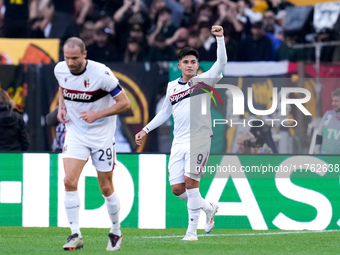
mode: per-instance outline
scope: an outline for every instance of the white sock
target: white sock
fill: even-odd
[[[189,226],[188,224],[187,234],[197,235],[197,227],[201,209],[202,199],[199,192],[199,188],[196,188],[192,189],[186,189],[186,191],[188,198],[188,203],[187,203],[189,218]]]
[[[202,202],[201,207],[204,212],[206,213],[210,213],[212,209],[212,205],[204,199],[201,196]],[[177,196],[179,198],[186,202],[188,201],[188,196],[186,190],[185,192]]]
[[[206,213],[210,213],[212,210],[212,205],[204,199],[201,197],[201,204],[202,210]]]
[[[118,195],[114,192],[109,196],[107,197],[103,196],[105,200],[107,208],[112,224],[110,232],[116,235],[121,236],[120,224],[119,219],[120,203]]]
[[[70,226],[72,233],[72,235],[76,233],[81,237],[81,234],[79,224],[79,217],[80,201],[78,191],[65,191],[65,196],[64,203],[67,216]]]
[[[179,198],[185,201],[186,203],[188,200],[187,192],[185,190],[183,193],[177,196]]]

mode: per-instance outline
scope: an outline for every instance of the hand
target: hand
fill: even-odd
[[[143,141],[144,137],[148,136],[147,135],[147,133],[143,130],[140,131],[140,132],[135,135],[135,141],[137,145],[141,145]]]
[[[164,19],[160,18],[159,17],[157,21],[157,25],[156,29],[160,29],[164,26],[165,22]]]
[[[123,5],[128,6],[132,6],[134,2],[134,0],[124,0]]]
[[[57,118],[59,122],[64,124],[69,122],[69,120],[67,118],[67,113],[65,108],[61,109],[58,109],[58,111]]]
[[[211,31],[212,34],[217,37],[222,37],[224,34],[222,26],[212,26]]]
[[[219,4],[217,8],[218,8],[219,18],[222,18],[227,16],[227,13],[229,8],[226,4],[222,3],[220,4]]]
[[[81,119],[87,122],[88,123],[92,123],[98,119],[97,112],[93,112],[93,111],[88,110],[86,111],[81,112],[82,115],[78,118]]]

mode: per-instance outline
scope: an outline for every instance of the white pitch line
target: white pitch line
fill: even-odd
[[[201,234],[197,236],[200,237],[204,237],[223,236],[251,236],[270,235],[275,235],[294,234],[299,234],[318,233],[331,232],[340,231],[338,230],[317,230],[315,231],[294,231],[276,232],[272,232],[252,233],[248,233],[228,234]],[[174,235],[170,236],[149,236],[133,237],[137,239],[139,238],[146,239],[161,239],[174,238],[178,238],[185,237],[182,235]]]

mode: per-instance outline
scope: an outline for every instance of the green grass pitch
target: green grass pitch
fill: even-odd
[[[224,254],[339,254],[340,250],[340,231],[291,231],[273,230],[265,231],[221,229],[214,229],[211,234],[205,235],[203,230],[198,231],[199,238],[198,242],[190,241],[185,242],[181,241],[186,229],[166,229],[158,230],[127,228],[122,229],[124,238],[119,254],[158,254],[191,254],[195,255],[207,254],[211,255]],[[107,236],[109,229],[82,229],[82,233],[84,242],[84,249],[75,251],[64,251],[62,247],[70,233],[69,228],[60,228],[54,227],[44,228],[0,227],[0,254],[44,254],[64,254],[69,253],[84,254],[107,254],[106,247],[108,240]]]

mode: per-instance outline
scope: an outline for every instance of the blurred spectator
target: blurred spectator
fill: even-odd
[[[72,16],[69,14],[62,12],[56,12],[54,5],[52,0],[41,0],[39,3],[39,9],[40,19],[37,19],[31,22],[30,26],[31,30],[30,33],[30,37],[37,38],[56,38],[60,40],[60,54],[59,52],[60,59],[63,59],[62,48],[65,41],[69,38],[74,36],[79,37],[79,33],[78,28]]]
[[[183,16],[182,14],[182,19],[180,25],[180,27],[184,27],[189,28],[194,24],[195,20],[195,5],[193,0],[180,0],[179,2],[183,5],[184,9]]]
[[[151,46],[149,55],[148,60],[151,61],[175,61],[177,60],[177,56],[176,56],[174,47],[170,45],[166,45],[165,38],[161,35],[157,35],[154,42],[154,46]]]
[[[271,10],[266,10],[264,14],[263,15],[263,23],[265,31],[270,33],[276,36],[282,32],[283,28],[280,24],[278,24],[276,20],[277,18],[273,11]],[[280,14],[281,15],[280,18],[284,15],[282,11]]]
[[[145,33],[140,24],[136,23],[135,25],[134,23],[130,29],[129,33],[129,37],[132,37],[137,39],[140,43],[144,43],[146,41],[145,37]]]
[[[240,20],[244,22],[242,23],[246,23],[246,20],[249,20],[251,24],[253,24],[262,20],[262,13],[258,12],[256,12],[252,10],[253,4],[250,0],[240,0],[237,2],[238,6],[238,11]]]
[[[269,10],[268,10],[264,13],[263,18],[263,26],[266,33],[266,36],[271,40],[272,44],[272,53],[273,59],[275,59],[277,51],[282,42],[276,36],[280,34],[281,33],[283,29],[280,25],[276,24],[276,17],[273,11]]]
[[[75,0],[74,6],[74,10],[73,14],[76,20],[76,22],[78,25],[82,25],[86,21],[88,17],[93,17],[94,13],[93,12],[93,4],[92,0]],[[63,3],[66,1],[62,1]]]
[[[131,0],[125,0],[123,6],[114,14],[113,19],[115,23],[115,30],[120,32],[118,36],[117,34],[118,46],[120,52],[124,52],[127,42],[127,38],[131,37],[131,33],[140,33],[135,37],[144,37],[147,30],[149,26],[150,22],[148,15],[140,9],[140,5],[139,0],[129,1]],[[138,29],[135,28],[139,25]],[[134,32],[131,31],[134,30]]]
[[[228,61],[239,61],[239,43],[228,34],[225,34],[224,36],[225,46],[227,50],[228,56]],[[212,59],[217,57],[216,54],[217,43],[215,42],[211,47],[209,54]]]
[[[202,43],[199,38],[198,32],[194,31],[191,31],[189,34],[188,42],[188,46],[191,47],[192,47],[198,50],[201,46],[202,48]]]
[[[165,8],[169,9],[171,22],[175,27],[178,27],[181,23],[184,10],[184,6],[177,1],[171,0],[153,0],[149,9],[149,16],[152,22],[152,23],[157,24],[157,18],[159,11]]]
[[[236,139],[237,139],[237,149],[238,147],[237,153],[240,154],[260,154],[260,153],[259,149],[255,146],[251,146],[251,141],[255,139],[254,135],[250,132],[245,132],[239,134]]]
[[[134,136],[133,134],[127,125],[124,118],[125,117],[117,116],[116,128],[115,137],[115,151],[118,153],[131,153],[131,152],[136,150],[137,147],[134,141]]]
[[[237,3],[237,9],[238,13],[236,16],[239,21],[243,24],[243,32],[245,36],[247,36],[251,35],[251,31],[252,25],[253,24],[257,22],[262,21],[262,13],[260,13],[252,11],[252,4],[250,0],[239,0]]]
[[[259,150],[263,153],[273,153],[277,154],[278,153],[277,146],[273,138],[272,132],[273,128],[271,125],[266,124],[262,126],[258,124],[262,123],[259,121],[254,121],[254,126],[250,128],[250,132],[253,134],[256,139],[253,144],[258,144],[258,146]]]
[[[94,22],[92,21],[86,21],[82,27],[80,33],[80,37],[84,42],[86,47],[93,43],[94,43]]]
[[[156,23],[156,16],[158,12],[161,8],[166,7],[166,4],[164,0],[152,0],[152,2],[149,9],[149,16],[152,22],[155,23]]]
[[[123,0],[92,0],[93,4],[94,14],[94,18],[96,19],[100,19],[105,16],[109,16],[112,17],[116,12],[123,4]]]
[[[257,22],[252,25],[251,31],[252,35],[247,37],[242,40],[239,50],[240,61],[268,61],[273,60],[272,49],[272,44],[270,39],[266,36],[264,31],[262,22]]]
[[[334,63],[340,63],[340,45],[336,46],[336,47],[334,51],[334,55],[332,60],[333,62]],[[337,41],[340,43],[340,40]]]
[[[114,13],[113,18],[115,22],[119,23],[123,20],[127,18],[127,16],[131,16],[133,13],[137,13],[140,9],[140,7],[139,0],[124,0],[123,5]]]
[[[284,35],[284,40],[280,46],[279,47],[276,54],[276,60],[278,61],[285,60],[289,60],[290,62],[294,62],[303,61],[305,58],[305,50],[301,48],[293,48],[292,46],[297,43],[297,40],[298,36],[296,35],[286,35],[285,37]]]
[[[198,32],[194,31],[189,32],[188,45],[190,47],[196,48],[199,53],[200,62],[201,61],[206,61],[211,58],[209,54],[211,53],[207,51],[206,51],[203,45],[203,42],[200,40]],[[216,56],[216,51],[215,54]]]
[[[237,4],[233,2],[227,1],[218,5],[218,12],[219,16],[215,23],[215,25],[219,25],[223,26],[225,34],[227,34],[232,37],[233,37],[237,40],[241,39],[241,33],[243,30],[243,25],[237,18]]]
[[[171,0],[164,0],[166,4],[166,5],[170,10],[171,15],[171,19],[172,25],[173,23],[175,27],[179,27],[181,24],[183,16],[185,9],[184,5],[180,3],[177,2],[179,1]]]
[[[213,10],[209,3],[209,2],[205,3],[204,3],[199,6],[196,16],[196,22],[197,27],[196,27],[193,29],[198,30],[198,25],[202,22],[205,22],[214,23],[213,16]]]
[[[178,29],[177,30],[174,35],[170,38],[166,39],[166,44],[168,45],[172,45],[176,48],[175,49],[176,54],[183,48],[188,46],[189,32],[190,31],[186,28],[182,27]]]
[[[154,27],[153,31],[149,34],[148,38],[148,42],[150,46],[153,46],[155,42],[155,39],[157,35],[161,35],[164,39],[169,38],[175,33],[176,29],[176,27],[172,24],[171,19],[171,12],[169,8],[167,7],[163,7],[157,12],[155,20],[157,22],[152,26]]]
[[[73,18],[76,22],[76,24],[81,25],[84,23],[88,15],[92,12],[93,8],[93,4],[92,0],[66,0],[68,1],[62,0],[53,0],[54,5],[55,7],[55,11],[58,12],[68,14],[73,17]]]
[[[59,122],[57,118],[58,111],[58,107],[57,105],[56,109],[46,115],[46,124],[50,126],[54,126],[55,128],[55,137],[53,140],[52,147],[52,151],[54,152],[58,152],[58,153],[62,152],[63,146],[64,144],[66,131],[65,124]]]
[[[5,9],[3,24],[3,36],[1,33],[0,36],[11,38],[26,38],[28,35],[28,23],[29,19],[36,18],[37,14],[37,10],[38,6],[37,1],[27,0],[18,1],[4,0],[0,0],[0,13]],[[1,14],[0,17],[1,19]]]
[[[285,22],[286,11],[284,10],[282,10],[278,12],[276,16],[276,23],[282,28],[281,32],[275,33],[275,37],[282,41],[283,41],[283,34],[284,34],[283,30]]]
[[[15,151],[25,151],[29,148],[29,143],[27,129],[26,125],[21,114],[14,108],[14,104],[10,98],[7,92],[1,89],[0,90],[0,151],[4,152]]]
[[[211,56],[210,51],[211,47],[216,41],[215,37],[211,34],[211,26],[209,23],[205,22],[204,22],[200,24],[199,29],[199,39],[200,39],[202,43],[203,49],[200,49],[199,53],[200,55],[200,61],[214,61],[216,58],[216,56]]]
[[[104,21],[100,20],[96,22],[94,29],[94,43],[88,46],[87,49],[87,58],[95,61],[102,62],[108,62],[119,61],[120,57],[118,49],[116,45],[111,42],[110,38],[112,34],[112,30],[110,28],[106,27]]]
[[[266,1],[268,5],[268,9],[273,11],[276,14],[280,13],[279,12],[279,11],[284,10],[288,6],[293,6],[293,4],[288,1],[284,0],[266,0]]]
[[[333,110],[326,112],[323,117],[317,131],[316,141],[315,148],[315,153],[320,154],[318,153],[325,154],[333,154],[340,155],[340,138],[339,140],[340,132],[340,87],[331,93],[331,97]]]
[[[318,33],[316,39],[317,42],[321,42],[325,43],[336,40],[338,36],[337,36],[335,31],[328,29],[324,29]],[[321,48],[320,61],[323,62],[332,62],[334,54],[335,48],[335,46],[324,46]],[[305,51],[307,51],[306,55],[307,60],[315,61],[316,58],[315,53],[315,48],[310,48]]]
[[[147,59],[147,53],[141,45],[141,43],[137,38],[131,37],[129,39],[128,37],[126,48],[124,52],[123,61],[124,63],[133,62],[139,62],[146,61]]]

